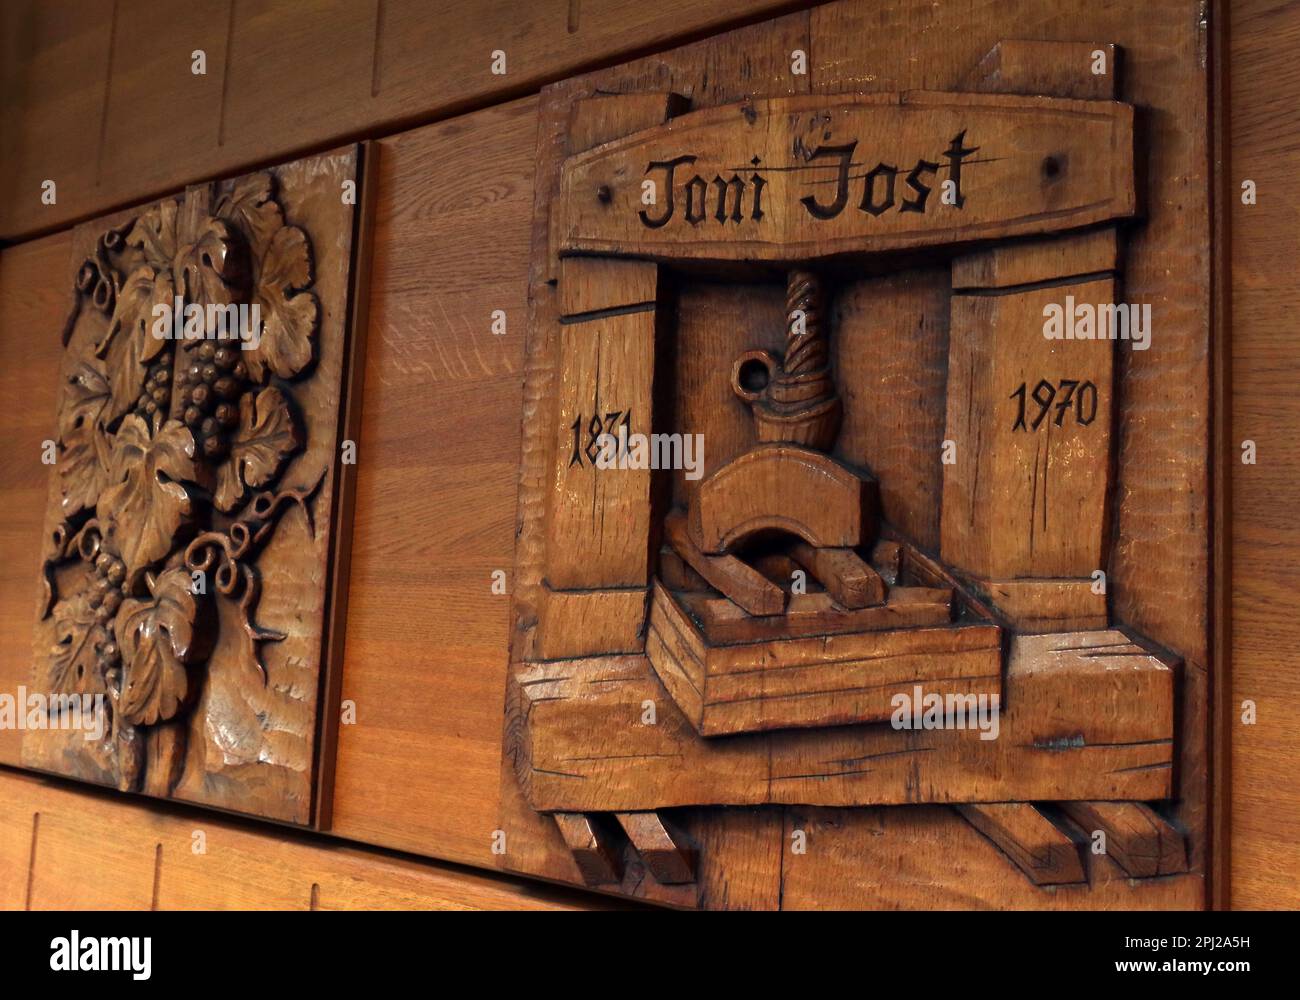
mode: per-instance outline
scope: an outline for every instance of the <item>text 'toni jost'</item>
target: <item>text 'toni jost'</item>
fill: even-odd
[[[920,157],[912,165],[903,167],[881,160],[863,174],[853,173],[866,163],[854,160],[859,141],[821,146],[794,167],[762,167],[760,157],[754,156],[749,168],[729,168],[731,176],[725,179],[720,171],[709,179],[697,170],[686,177],[699,158],[691,154],[649,162],[643,176],[654,182],[652,206],[638,212],[643,225],[651,229],[663,228],[677,217],[696,227],[708,219],[723,224],[764,219],[763,199],[768,180],[764,172],[807,172],[810,192],[797,199],[811,217],[820,221],[836,218],[848,207],[852,195],[857,194],[856,209],[875,217],[887,212],[926,213],[934,186],[942,184],[941,203],[960,209],[966,204],[962,188],[962,163],[979,150],[979,146],[967,146],[965,129],[951,139],[946,149],[933,161]],[[833,194],[825,191],[834,182]],[[659,200],[657,191],[666,193]],[[854,190],[860,181],[860,193]]]

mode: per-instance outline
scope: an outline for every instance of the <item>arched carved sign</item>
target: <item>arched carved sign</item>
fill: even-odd
[[[569,158],[561,169],[559,251],[680,259],[789,260],[949,245],[983,239],[1045,234],[1130,216],[1134,213],[1132,108],[1118,103],[994,95],[913,92],[832,98],[783,98],[755,101],[691,113]]]
[[[1188,867],[1182,835],[1157,806],[1175,798],[1177,655],[1158,648],[1108,606],[1105,579],[1113,544],[1115,441],[1124,419],[1114,339],[1087,325],[1117,319],[1125,235],[1141,226],[1132,109],[1089,81],[1050,96],[980,93],[830,94],[750,100],[694,111],[676,94],[591,92],[567,111],[562,89],[544,102],[515,607],[516,631],[508,693],[503,829],[517,840],[504,866],[611,886],[678,903],[717,905],[720,884],[752,877],[743,839],[752,833],[755,853],[781,858],[792,830],[736,806],[810,810],[825,824],[855,828],[869,807],[948,806],[1001,849],[1011,877],[1086,891],[1101,876],[1081,849],[1083,833],[1104,826],[1118,841],[1126,876],[1181,873]],[[1010,43],[1008,78],[975,76],[970,90],[1014,88],[1015,70],[1055,57],[1050,43]],[[696,886],[698,852],[716,851],[708,886]],[[863,274],[884,297],[857,300]],[[823,857],[820,877],[835,881],[835,862]]]
[[[350,358],[348,315],[355,200],[340,195],[357,177],[357,152],[349,150],[211,185],[78,230],[77,241],[87,249],[77,268],[64,344],[63,381],[32,689],[45,702],[25,734],[22,759],[30,766],[116,786],[301,823],[312,822],[317,803],[318,712],[330,689],[324,682],[330,642],[327,586],[338,527],[340,405]]]

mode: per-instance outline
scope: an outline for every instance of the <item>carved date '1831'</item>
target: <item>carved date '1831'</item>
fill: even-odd
[[[821,221],[838,217],[848,204],[851,180],[862,179],[862,190],[857,209],[874,217],[889,211],[925,213],[933,183],[940,171],[947,170],[950,186],[943,200],[960,210],[966,201],[961,189],[962,162],[980,148],[965,146],[965,129],[953,137],[942,155],[946,165],[919,157],[909,171],[882,161],[861,175],[851,175],[851,168],[866,165],[853,159],[859,142],[823,146],[803,156],[804,163],[779,169],[793,171],[813,171],[813,184],[826,185],[831,181],[823,171],[835,170],[833,195],[827,201],[812,192],[799,199],[809,215]],[[742,178],[737,167],[726,181],[719,172],[709,181],[697,172],[681,185],[685,198],[684,219],[694,227],[710,216],[719,224],[743,222],[747,203],[749,220],[757,222],[764,218],[762,200],[767,181],[759,170],[759,157],[754,158],[748,180]],[[639,217],[647,228],[656,229],[667,225],[674,217],[679,199],[676,191],[677,167],[694,165],[698,158],[690,154],[669,159],[651,161],[643,173],[665,192],[661,213],[640,210]],[[899,191],[899,175],[903,174],[904,189]]]
[[[602,451],[601,438],[606,435],[617,438],[621,427],[624,441],[631,437],[631,409],[624,411],[610,411],[603,414],[594,414],[588,418],[580,413],[569,427],[572,433],[572,449],[569,467],[576,465],[581,466],[585,455],[588,464],[594,465]]]
[[[1098,400],[1097,388],[1093,382],[1068,379],[1061,379],[1056,385],[1045,379],[1041,379],[1030,393],[1024,381],[1008,398],[1017,401],[1017,414],[1012,430],[1036,431],[1048,416],[1054,405],[1055,415],[1052,421],[1058,427],[1062,426],[1068,414],[1073,412],[1075,421],[1080,425],[1086,426],[1092,423],[1097,414]],[[1027,424],[1027,395],[1038,407],[1037,411]]]

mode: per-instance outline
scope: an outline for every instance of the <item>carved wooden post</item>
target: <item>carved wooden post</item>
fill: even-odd
[[[629,438],[652,433],[655,342],[662,293],[657,266],[651,262],[603,257],[567,257],[559,262],[559,362],[551,470],[546,485],[547,545],[533,654],[541,659],[641,650],[650,572],[652,469],[629,459]],[[596,96],[575,103],[570,116],[567,147],[574,155],[635,130],[661,123],[686,103],[671,92]],[[609,190],[597,183],[585,192],[585,201],[597,207],[608,204]]]
[[[545,586],[539,625],[537,655],[545,659],[599,652],[634,652],[643,647],[642,628],[650,569],[651,469],[628,461],[630,436],[651,433],[658,267],[642,261],[565,260],[561,270],[560,367],[554,430],[554,452],[547,500],[548,532]],[[584,289],[600,289],[601,299],[587,298]],[[598,269],[598,280],[591,281],[591,270]]]
[[[1093,572],[1104,569],[1110,493],[1115,343],[1108,339],[1050,340],[1052,317],[1082,307],[1096,314],[1116,302],[1116,237],[1113,228],[1095,234],[993,249],[955,262],[951,311],[946,439],[952,452],[945,456],[940,555],[951,565],[970,576],[1005,616],[1026,632],[1102,627],[1107,623],[1104,589],[1094,587]]]

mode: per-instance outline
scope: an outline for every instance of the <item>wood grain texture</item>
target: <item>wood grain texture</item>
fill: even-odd
[[[416,910],[480,910],[605,909],[619,904],[605,899],[347,845],[317,836],[287,836],[277,830],[181,807],[151,808],[115,795],[42,780],[4,769],[0,774],[0,910],[42,909],[229,910],[265,909]]]
[[[1031,580],[977,581],[973,585],[1020,633],[1043,633],[1060,629],[1083,630],[1103,628],[1108,621],[1106,596],[1098,580],[1085,578],[1069,580]]]
[[[1131,216],[1135,211],[1132,111],[1126,104],[1000,95],[905,92],[828,99],[825,95],[760,100],[684,114],[665,124],[571,157],[564,162],[557,220],[559,250],[670,259],[761,260],[816,259],[846,252],[877,252],[1046,233]],[[642,185],[648,176],[658,187],[653,208],[645,205]],[[950,198],[931,192],[951,180]],[[849,163],[867,168],[862,179]]]
[[[0,398],[12,402],[5,407],[5,458],[0,463],[0,502],[8,513],[0,522],[0,693],[16,698],[19,685],[29,685],[32,653],[31,630],[37,599],[35,584],[46,551],[43,541],[43,523],[50,482],[50,467],[42,463],[43,443],[57,437],[56,411],[61,390],[59,371],[62,348],[59,337],[68,305],[68,289],[78,263],[72,260],[72,235],[66,232],[5,250],[0,258]],[[0,728],[0,763],[17,764],[20,758],[23,730]]]
[[[586,884],[593,886],[620,882],[623,872],[620,852],[606,827],[604,819],[579,813],[556,813],[553,818]]]
[[[644,647],[648,588],[615,588],[576,590],[559,590],[546,586],[540,596],[536,654],[542,659],[555,659],[589,655],[603,651],[640,652]]]
[[[1118,262],[1117,227],[1108,226],[1103,228],[1063,237],[1006,244],[959,256],[952,261],[952,288],[956,290],[1000,288],[1116,271]]]
[[[922,604],[916,619],[910,621],[902,604],[846,614],[835,609],[801,614],[795,602],[827,597],[823,594],[793,598],[787,617],[763,620],[739,615],[736,629],[729,631],[708,620],[708,604],[731,605],[723,599],[690,600],[700,595],[672,594],[655,582],[645,652],[659,679],[700,736],[712,736],[790,728],[819,727],[888,720],[894,713],[896,696],[917,697],[919,692],[998,699],[1001,693],[1001,632],[995,625],[980,624],[958,627],[912,627],[948,623],[950,604]],[[863,614],[889,611],[884,622],[863,620]],[[832,621],[836,615],[849,620],[841,625]],[[770,623],[770,629],[745,628]]]
[[[1115,281],[1100,280],[990,296],[954,293],[952,301],[946,436],[953,444],[952,461],[945,462],[940,554],[946,563],[976,579],[1085,578],[1105,566],[1114,414],[1114,360],[1118,346],[1110,339],[1049,340],[1041,334],[1047,309],[1055,308],[1072,316],[1076,302],[1090,307],[1115,301]]]
[[[902,586],[890,589],[890,600],[879,605],[853,610],[842,608],[826,590],[792,595],[782,617],[749,617],[730,602],[709,592],[680,593],[677,600],[695,622],[701,637],[710,643],[724,645],[760,643],[769,640],[793,640],[859,633],[857,641],[870,640],[863,633],[887,633],[892,630],[951,625],[955,614],[952,589]]]
[[[5,5],[0,23],[4,91],[23,98],[6,104],[3,130],[15,155],[5,158],[0,179],[13,195],[0,206],[0,239],[28,235],[213,177],[368,135],[377,135],[532,92],[542,84],[585,67],[790,8],[794,0],[724,0],[706,5],[680,0],[649,6],[629,0],[544,0],[522,6],[510,0],[465,0],[433,6],[422,0],[197,0],[179,11],[169,0],[22,0]],[[42,205],[40,183],[46,178],[58,181],[58,204]],[[197,50],[206,56],[205,74],[192,72]],[[496,51],[505,53],[504,73],[492,72]]]
[[[111,70],[110,53],[115,17],[115,6],[90,0],[68,0],[57,3],[10,4],[3,8],[0,34],[4,47],[2,64],[5,100],[0,120],[8,149],[0,173],[9,195],[0,214],[0,232],[6,238],[48,229],[124,203],[144,200],[159,191],[136,190],[118,196],[115,202],[95,199]],[[42,203],[43,184],[54,181],[55,205]],[[187,180],[199,180],[200,174],[167,184],[174,190]]]
[[[1300,474],[1300,401],[1289,391],[1296,348],[1295,310],[1300,307],[1300,280],[1290,262],[1298,248],[1296,230],[1289,222],[1300,209],[1300,195],[1288,179],[1300,162],[1300,144],[1296,140],[1300,67],[1293,55],[1300,42],[1300,10],[1293,6],[1249,0],[1227,6],[1230,20],[1227,70],[1231,96],[1224,208],[1231,227],[1231,368],[1233,384],[1228,443],[1222,458],[1231,487],[1231,683],[1223,709],[1231,766],[1230,866],[1230,896],[1219,903],[1237,908],[1295,908],[1300,906],[1300,841],[1293,833],[1300,821],[1300,795],[1295,778],[1300,719],[1292,709],[1300,695],[1300,676],[1290,651],[1300,636],[1296,595],[1300,582],[1300,528],[1292,514],[1296,482]],[[1254,441],[1258,457],[1255,465],[1241,465],[1242,443]],[[1257,186],[1257,204],[1242,204],[1242,184],[1251,179]],[[1243,724],[1245,701],[1254,702],[1257,722]]]
[[[658,285],[658,267],[649,262],[574,257],[562,259],[560,266],[561,314],[566,317],[631,306],[652,306],[656,302]]]
[[[665,517],[664,536],[678,557],[708,585],[722,593],[748,614],[758,616],[779,614],[786,609],[786,596],[783,590],[757,570],[736,557],[725,554],[711,555],[701,552],[688,530],[685,516],[679,511],[673,511]]]
[[[650,572],[651,472],[649,462],[617,465],[629,455],[632,435],[648,436],[653,419],[652,390],[654,366],[655,310],[651,308],[562,324],[560,332],[561,375],[551,425],[553,461],[548,484],[546,581],[552,588],[573,590],[646,586]]]
[[[1019,39],[1003,39],[983,58],[966,81],[970,89],[988,93],[1070,96],[1082,99],[1106,100],[1115,98],[1118,71],[1116,46],[1110,42],[1038,41]]]
[[[766,443],[756,446],[701,482],[689,511],[690,531],[697,545],[706,553],[717,554],[737,546],[753,533],[776,528],[796,535],[814,545],[847,548],[873,540],[877,514],[876,485],[817,451],[785,443]]]
[[[944,407],[936,404],[945,390],[948,369],[950,292],[947,266],[933,266],[847,280],[840,285],[832,306],[832,354],[844,407],[843,427],[833,452],[838,459],[862,464],[876,475],[882,518],[928,551],[938,551],[942,486],[943,466],[940,461],[945,423]]]
[[[566,134],[571,104],[596,93],[638,93],[660,91],[682,94],[695,107],[711,107],[760,93],[792,93],[806,89],[806,80],[788,74],[788,53],[807,39],[807,16],[794,15],[753,28],[742,29],[725,37],[725,44],[705,43],[621,67],[618,72],[580,77],[548,90],[538,125],[535,196],[531,252],[528,366],[525,372],[522,451],[519,468],[519,508],[516,555],[514,656],[532,656],[531,643],[544,567],[545,468],[553,459],[554,440],[544,419],[552,404],[556,377],[554,351],[558,336],[559,300],[551,279],[558,278],[549,250],[549,206],[558,189],[560,163],[568,152]],[[701,54],[714,71],[703,75],[698,72]]]
[[[697,850],[686,834],[678,829],[675,824],[656,812],[617,813],[615,818],[628,837],[633,847],[655,879],[662,884],[680,884],[694,882]]]
[[[1134,878],[1147,878],[1184,872],[1188,869],[1184,835],[1151,807],[1143,803],[1125,803],[1078,801],[1061,803],[1061,809],[1093,839],[1099,830],[1105,837],[1105,853]]]
[[[815,576],[837,604],[847,608],[862,608],[883,603],[885,599],[885,586],[881,576],[850,548],[835,549],[831,548],[815,549],[803,542],[795,542],[788,549],[790,555],[805,571]]]
[[[1062,34],[1068,30],[1078,31],[1082,20],[1086,20],[1090,29],[1094,24],[1093,13],[1075,9],[1045,11],[1027,6],[1012,10],[983,3],[975,9],[904,3],[885,7],[864,3],[839,4],[813,10],[809,19],[813,71],[811,86],[829,93],[850,90],[881,92],[892,90],[890,83],[906,82],[896,89],[907,89],[907,85],[921,87],[957,88],[981,58],[1000,38],[993,33],[1001,31],[1001,39],[1027,29],[1029,38],[1041,33],[1045,38],[1076,37]],[[1203,38],[1198,37],[1194,5],[1170,3],[1153,15],[1162,22],[1155,41],[1144,53],[1144,73],[1137,78],[1142,84],[1132,92],[1119,95],[1126,100],[1169,100],[1172,93],[1179,102],[1179,112],[1187,115],[1165,124],[1166,153],[1184,157],[1175,163],[1176,168],[1190,167],[1178,176],[1189,176],[1204,204],[1206,173],[1193,152],[1204,135],[1205,85],[1204,67],[1197,68],[1195,55]],[[1182,638],[1194,633],[1204,649],[1204,616],[1184,615],[1205,592],[1204,558],[1193,558],[1185,578],[1184,602],[1176,608],[1165,605],[1159,611],[1144,606],[1150,621],[1163,615],[1183,629]],[[1205,523],[1193,521],[1176,540],[1156,535],[1164,546],[1167,560],[1162,567],[1179,562],[1184,542],[1205,552]],[[1181,252],[1188,244],[1176,234],[1177,224],[1171,201],[1161,202],[1161,239],[1154,253]],[[1182,686],[1185,699],[1202,698],[1184,718],[1192,729],[1189,740],[1201,754],[1204,747],[1203,715],[1195,712],[1204,709],[1204,690],[1188,692],[1204,681],[1202,677],[1192,684]],[[937,28],[941,29],[928,37],[943,39],[920,58],[906,45],[889,52],[890,38],[925,35]],[[1200,332],[1181,339],[1181,345],[1206,343],[1208,313],[1194,304],[1180,317]],[[555,143],[549,147],[552,164],[564,154],[561,123],[542,121],[543,147],[551,136]],[[521,567],[528,562],[526,553],[529,548],[527,474],[521,501]],[[1195,466],[1198,454],[1194,443],[1198,429],[1193,420],[1181,450],[1182,458]],[[1087,37],[1112,38],[1110,28],[1117,20],[1110,11],[1096,15],[1097,34],[1089,32]],[[1151,490],[1150,504],[1158,505],[1152,474],[1135,463],[1128,466],[1129,475],[1148,476],[1140,485]],[[1192,380],[1188,391],[1207,401],[1205,371],[1201,367]],[[541,344],[550,336],[544,316],[550,307],[545,305],[546,292],[542,290],[539,300],[543,304],[536,315],[543,317],[543,322],[535,324]],[[1183,798],[1183,804],[1194,812],[1204,803],[1203,789],[1192,788]],[[679,330],[687,330],[690,289],[683,289]],[[1200,880],[1191,881],[1189,897],[1170,896],[1163,905],[1187,905],[1176,900],[1195,897],[1201,889]],[[529,605],[525,599],[519,621],[526,634],[522,655],[526,657]],[[1198,258],[1202,285],[1208,287],[1206,257]],[[919,466],[927,457],[933,463],[933,451],[929,457],[918,453],[908,457]],[[898,71],[894,79],[886,83],[880,69]],[[741,349],[753,348],[754,334],[747,334]],[[1181,654],[1186,645],[1160,640]],[[610,90],[609,81],[618,79],[613,73],[604,75],[601,82]],[[1169,61],[1169,53],[1177,49],[1185,59]],[[550,263],[539,268],[542,275],[552,277]],[[539,188],[539,201],[545,204],[551,196]],[[946,272],[932,276],[935,283],[947,281]],[[738,446],[731,456],[745,449],[747,445],[737,436]],[[551,168],[543,162],[538,177],[545,177]],[[1172,695],[1171,677],[1164,678],[1168,695]],[[1185,768],[1183,772],[1194,782],[1196,772]],[[733,351],[718,351],[723,358],[735,357]],[[718,289],[709,288],[706,297],[719,296]],[[1144,37],[1149,42],[1149,25],[1143,25]],[[1160,770],[1168,770],[1168,761],[1157,764]],[[1050,697],[1061,704],[1061,691]],[[724,322],[736,323],[734,311]],[[1145,275],[1152,280],[1156,271],[1148,270]],[[543,220],[539,210],[539,228],[544,231]],[[1200,413],[1202,419],[1208,410],[1203,404]],[[1206,424],[1198,426],[1203,439]],[[854,458],[852,464],[861,466],[861,458]],[[692,108],[710,106],[693,102]],[[1120,374],[1121,381],[1127,374],[1127,366]],[[825,49],[819,48],[819,38],[825,42]],[[1194,327],[1197,319],[1204,321],[1199,328]],[[710,81],[721,78],[714,72]],[[544,378],[535,383],[544,387]],[[529,459],[526,444],[525,463]],[[1051,686],[1049,677],[1042,680]],[[1174,377],[1187,377],[1181,372]],[[1172,714],[1166,720],[1172,724]]]
[[[376,514],[359,516],[376,551],[354,576],[376,595],[352,615],[348,643],[362,652],[348,673],[361,710],[339,778],[347,783],[342,829],[350,836],[485,864],[495,817],[500,701],[508,596],[488,595],[484,579],[496,565],[511,569],[514,449],[522,355],[515,324],[500,351],[481,333],[481,301],[501,294],[522,309],[528,238],[526,221],[535,137],[534,102],[528,101],[387,140],[388,183],[401,188],[388,209],[383,263],[388,298],[373,307],[387,329],[381,374],[371,374],[360,474],[365,479],[367,445],[388,442],[387,472],[371,466],[366,495]],[[1159,168],[1176,183],[1169,200],[1197,219],[1196,144],[1181,137],[1200,113],[1187,88],[1198,76],[1194,3],[1157,3],[1148,22],[1133,23],[1127,12],[1062,5],[1057,9],[984,3],[836,4],[814,10],[813,87],[840,90],[953,86],[999,38],[1014,35],[1115,38],[1139,52],[1132,99],[1173,112],[1156,125],[1170,152]],[[837,297],[861,306],[836,329],[859,323],[863,336],[837,351],[837,366],[874,353],[895,390],[884,394],[844,385],[846,427],[836,451],[871,455],[867,465],[880,476],[885,517],[934,550],[938,519],[927,499],[937,496],[942,420],[915,403],[943,387],[945,346],[929,357],[947,328],[947,268],[942,275],[858,276]],[[1154,468],[1171,470],[1180,483],[1173,511],[1151,503],[1153,523],[1118,579],[1132,591],[1127,607],[1159,622],[1157,638],[1183,653],[1197,633],[1198,566],[1171,554],[1204,529],[1194,473],[1182,464],[1182,445],[1172,445],[1150,470],[1144,470],[1140,442],[1127,462],[1127,478],[1150,498],[1160,492]],[[987,888],[1017,877],[988,842],[945,810],[926,810],[891,845],[927,844],[910,868],[922,889],[910,900],[854,871],[844,892],[813,891],[826,872],[792,883],[791,905],[925,905],[943,899],[1040,905],[1036,896]],[[697,103],[808,85],[787,75],[789,47],[808,43],[807,15],[747,33],[742,67],[733,42],[638,63],[617,86],[694,89]],[[701,901],[714,905],[779,904],[784,811],[773,809],[703,818]],[[1255,853],[1244,867],[1257,899],[1289,890],[1276,860],[1294,846],[1269,825],[1294,740],[1285,729],[1259,729],[1248,761],[1272,768],[1253,784]],[[423,21],[415,5],[384,5],[374,86],[429,93],[435,23]],[[695,305],[754,328],[745,339],[780,346],[780,288],[761,284],[733,291],[719,287],[693,292]],[[1147,443],[1171,426],[1182,440],[1196,440],[1198,398],[1195,380],[1179,379],[1180,399],[1165,413],[1155,386],[1136,386],[1150,421],[1139,430]],[[1285,597],[1288,562],[1281,558],[1251,586],[1274,596],[1245,610],[1266,620],[1252,652],[1273,658],[1291,617]],[[1164,224],[1143,267],[1151,283],[1170,269],[1180,277],[1196,274],[1204,240],[1175,241]],[[1129,905],[1198,905],[1197,882],[1188,878],[1174,890],[1143,886]],[[750,422],[727,388],[724,372],[717,396],[699,405],[747,433]],[[386,522],[401,513],[421,539],[409,551],[383,541]],[[288,7],[240,2],[235,13],[254,8],[264,26],[283,32]],[[1295,75],[1279,55],[1256,75],[1261,94]],[[1195,342],[1171,328],[1168,346],[1178,351],[1195,372]],[[403,428],[414,424],[449,428],[442,434],[397,445]],[[412,506],[399,498],[405,483],[450,500]],[[1265,24],[1255,37],[1276,46],[1278,15],[1245,15]],[[1284,371],[1247,347],[1277,391],[1282,394]],[[707,383],[706,365],[682,357],[678,377]],[[1266,274],[1280,233],[1262,244],[1252,274]],[[1258,437],[1285,455],[1287,438],[1269,435],[1260,401]],[[1187,277],[1188,308],[1174,302],[1184,320],[1195,314],[1199,285]],[[1197,676],[1193,674],[1185,723],[1195,740]],[[555,867],[552,840],[524,864]],[[943,36],[943,45],[911,47],[890,39]],[[709,466],[726,460],[721,436],[710,436]],[[1273,127],[1257,128],[1264,149],[1286,142]],[[276,129],[292,141],[300,125],[277,112]],[[1285,496],[1285,469],[1275,466],[1269,496]],[[333,111],[346,104],[324,83],[318,100]],[[905,285],[922,319],[892,303]],[[976,890],[940,867],[953,856],[964,877],[981,882]],[[261,77],[258,85],[272,95],[293,84]],[[1266,682],[1267,690],[1286,690],[1281,664]],[[197,176],[210,174],[216,161],[205,148]],[[163,171],[192,153],[153,158]],[[846,415],[856,404],[873,417],[856,423]],[[23,246],[0,257],[0,288],[11,259]],[[1261,282],[1256,317],[1271,309]],[[219,2],[214,20],[223,32],[228,5]],[[571,861],[550,877],[575,879]],[[1139,503],[1130,518],[1139,528],[1146,515]],[[113,131],[124,104],[109,105]],[[398,567],[391,586],[380,581],[389,566]],[[227,118],[232,137],[249,127]],[[590,29],[584,3],[578,37]],[[541,37],[532,20],[519,31]],[[132,150],[133,170],[148,153]],[[691,18],[713,13],[692,4]],[[871,338],[892,338],[877,351]],[[1271,95],[1258,105],[1281,108]],[[1258,558],[1271,555],[1257,538]]]
[[[356,723],[340,727],[332,830],[343,837],[492,867],[500,765],[500,706],[504,691],[513,551],[529,225],[536,132],[535,99],[379,141],[369,334],[358,462],[350,595],[341,697],[356,708]],[[491,334],[493,309],[506,312],[506,335]],[[496,570],[504,572],[504,593],[492,592]]]
[[[568,132],[568,148],[574,155],[611,140],[623,137],[629,132],[660,125],[669,118],[686,110],[689,103],[680,95],[665,93],[648,93],[644,94],[598,94],[575,102],[571,111]],[[579,265],[603,268],[608,262],[592,260]]]
[[[788,845],[784,835],[784,810],[772,808],[712,810],[707,816],[699,812],[689,814],[700,845],[700,858],[697,878],[699,886],[699,904],[701,908],[733,910],[773,910],[781,908],[784,855]]]

